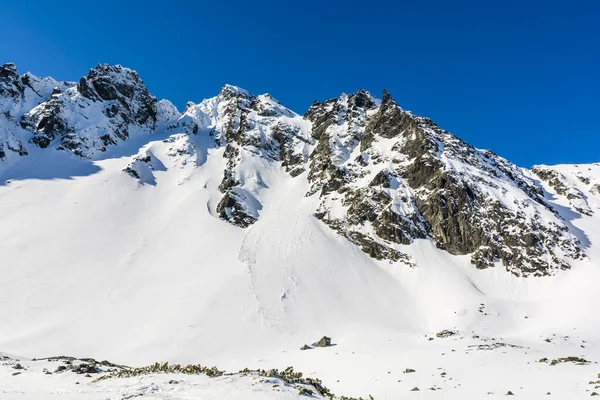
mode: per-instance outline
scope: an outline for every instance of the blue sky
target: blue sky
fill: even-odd
[[[22,72],[30,71],[39,76],[51,75],[62,80],[76,80],[97,63],[118,63],[136,69],[154,94],[171,100],[181,109],[188,100],[197,101],[215,95],[225,82],[241,86],[255,93],[268,92],[298,113],[303,113],[313,100],[322,100],[364,88],[378,94],[386,87],[402,107],[432,118],[436,123],[479,148],[488,148],[522,166],[543,163],[549,164],[600,161],[600,1],[527,1],[337,1],[200,1],[174,0],[168,1],[108,0],[89,2],[67,0],[47,1],[21,0],[3,2],[0,12],[0,62],[14,61]]]

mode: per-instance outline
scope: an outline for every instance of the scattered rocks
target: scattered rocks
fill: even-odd
[[[570,357],[566,357],[555,359],[550,360],[550,365],[553,366],[557,365],[561,363],[573,363],[576,365],[586,365],[591,363],[591,362],[583,358],[574,356],[568,356]],[[546,358],[542,358],[537,362],[544,363],[548,363],[550,359]]]
[[[81,363],[81,364],[72,368],[72,371],[78,374],[88,374],[93,373],[95,374],[101,372],[101,369],[96,366],[96,364]]]
[[[406,368],[403,372],[405,374],[411,373],[415,373],[417,371],[415,370],[410,368]]]
[[[305,344],[306,345],[304,345],[299,349],[302,350],[309,350],[313,349],[313,348]]]
[[[524,349],[528,349],[528,347],[525,347],[508,343],[500,342],[497,342],[493,343],[483,344],[477,345],[473,345],[467,346],[471,349],[474,349],[482,351],[488,351],[495,350],[501,348],[505,348]]]

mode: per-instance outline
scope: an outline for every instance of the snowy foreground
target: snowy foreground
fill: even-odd
[[[579,354],[584,347],[583,341],[575,336],[547,338],[550,342],[540,340],[536,349],[489,338],[460,338],[447,331],[435,337],[415,340],[410,348],[396,349],[397,360],[381,353],[385,348],[392,349],[393,345],[381,343],[374,348],[357,351],[342,350],[335,347],[308,350],[306,355],[293,352],[287,358],[297,364],[324,363],[333,387],[353,387],[354,381],[370,381],[374,393],[380,393],[380,398],[419,399],[467,399],[496,398],[512,394],[528,399],[548,398],[571,399],[595,396],[600,390],[600,365],[578,357],[560,357],[552,360],[552,354]],[[172,399],[251,399],[324,398],[343,398],[330,392],[325,383],[314,385],[291,373],[269,370],[226,373],[211,368],[206,372],[187,373],[176,370],[169,372],[156,371],[130,376],[126,374],[131,368],[88,359],[80,360],[69,358],[30,360],[0,356],[0,399],[122,399],[139,398]]]
[[[212,377],[204,374],[169,374],[161,373],[122,378],[111,378],[109,373],[96,373],[89,360],[55,360],[29,361],[4,359],[0,374],[3,384],[0,392],[1,398],[32,399],[120,399],[143,398],[178,399],[277,399],[298,398],[301,392],[316,398],[323,398],[312,385],[291,384],[279,377],[260,376],[255,373],[242,373]],[[71,371],[65,372],[60,369],[79,365],[84,368],[76,373]],[[121,369],[102,366],[103,369],[116,370]]]

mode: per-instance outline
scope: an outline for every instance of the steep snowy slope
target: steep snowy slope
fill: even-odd
[[[401,109],[387,93],[379,100],[364,90],[312,105],[303,118],[268,95],[257,96],[227,84],[217,96],[188,106],[181,115],[167,102],[157,102],[131,70],[100,65],[79,84],[65,89],[20,114],[27,120],[19,134],[29,154],[0,160],[0,350],[24,357],[42,357],[62,354],[139,365],[162,361],[215,365],[227,370],[284,368],[289,366],[320,379],[337,394],[390,399],[400,397],[478,399],[490,392],[502,397],[509,390],[530,399],[541,398],[549,391],[563,399],[590,396],[588,384],[600,370],[600,317],[597,313],[600,251],[598,218],[600,173],[597,165],[539,167],[526,171],[489,152],[476,149],[424,119]],[[25,373],[0,375],[17,392],[38,379]],[[334,346],[300,351],[325,335],[332,337]],[[52,138],[40,123],[46,115],[56,115]],[[590,363],[575,360],[559,361],[566,356],[584,357]],[[38,137],[50,139],[48,146],[40,149]],[[61,386],[74,384],[61,376]]]

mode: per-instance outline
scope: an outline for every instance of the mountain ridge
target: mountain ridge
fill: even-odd
[[[363,90],[321,102],[315,101],[302,117],[267,94],[256,96],[244,89],[226,83],[217,96],[196,104],[189,102],[182,114],[167,100],[158,101],[148,90],[136,72],[119,65],[99,64],[77,83],[40,79],[28,73],[20,77],[14,64],[5,64],[0,69],[0,94],[2,98],[4,134],[0,138],[0,162],[28,155],[32,147],[69,151],[80,157],[92,159],[133,135],[150,135],[157,131],[182,132],[180,153],[197,151],[189,137],[207,135],[215,148],[223,147],[226,164],[219,187],[222,197],[213,211],[221,219],[243,228],[249,227],[259,218],[262,207],[260,193],[267,189],[255,160],[280,163],[293,178],[306,172],[311,187],[306,196],[318,195],[321,200],[313,215],[374,258],[414,265],[401,249],[416,239],[432,240],[437,247],[456,255],[471,254],[471,263],[482,270],[500,264],[515,275],[550,275],[554,269],[570,269],[570,261],[585,258],[585,247],[569,227],[569,223],[544,198],[544,191],[535,178],[547,181],[560,194],[585,203],[584,195],[558,186],[559,178],[541,167],[524,170],[487,150],[479,150],[439,127],[431,119],[417,116],[401,108],[385,89],[381,100]],[[157,183],[152,171],[163,168],[150,151],[136,155],[123,170],[141,183]],[[573,209],[591,217],[593,211],[586,203]],[[32,82],[45,89],[28,93],[25,88]]]

